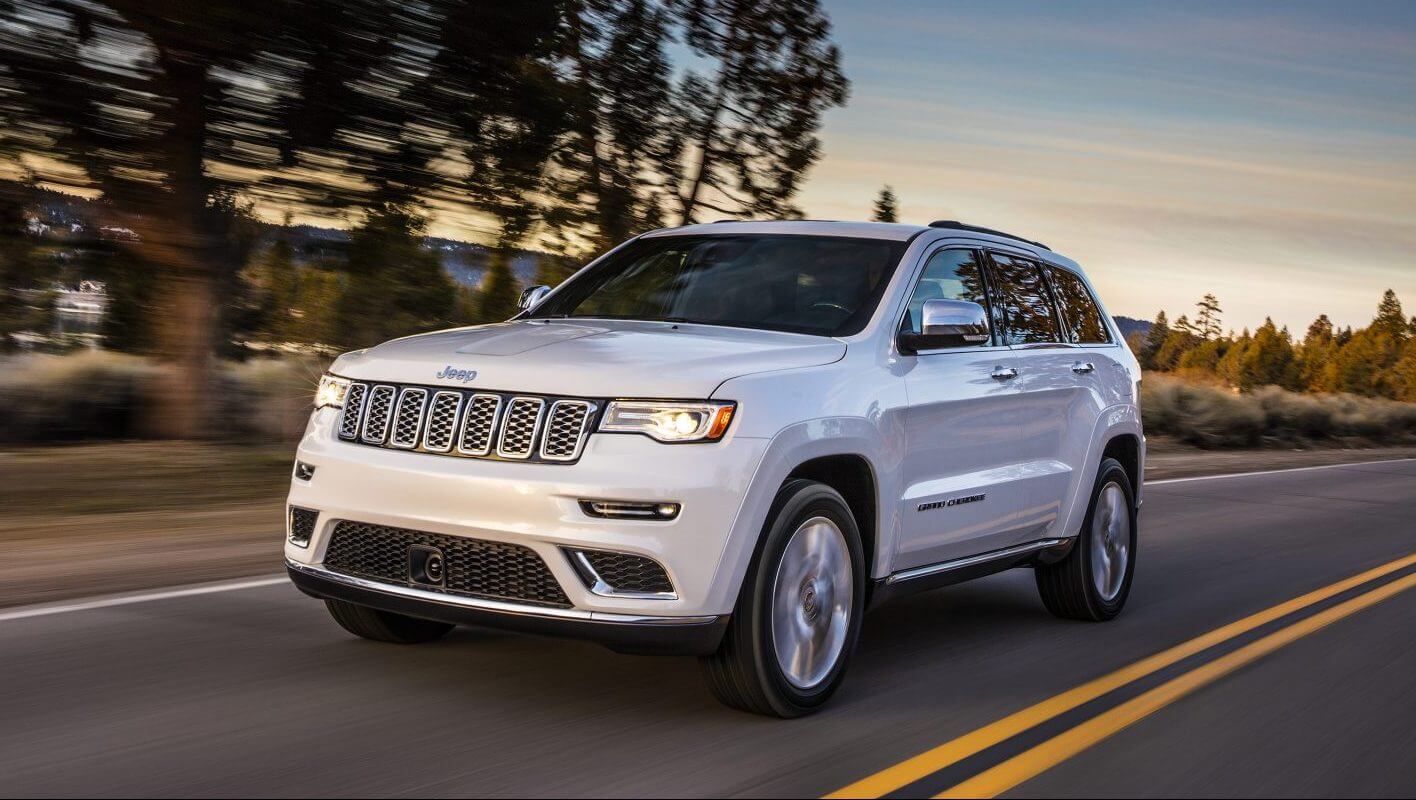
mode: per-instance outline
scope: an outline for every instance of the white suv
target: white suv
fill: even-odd
[[[1139,366],[1076,264],[1036,242],[950,221],[929,225],[785,221],[705,224],[651,232],[613,249],[554,290],[530,289],[513,321],[408,337],[340,356],[323,380],[292,478],[285,552],[290,577],[305,593],[325,599],[335,620],[357,636],[403,644],[436,639],[458,623],[588,638],[622,651],[700,655],[713,693],[731,707],[791,717],[818,709],[841,683],[865,611],[892,597],[1020,566],[1033,567],[1044,605],[1060,617],[1105,621],[1122,610],[1133,573],[1144,445],[1137,401]]]

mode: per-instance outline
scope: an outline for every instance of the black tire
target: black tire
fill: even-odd
[[[379,610],[335,599],[326,599],[325,603],[330,614],[339,625],[356,636],[376,641],[400,644],[415,644],[433,641],[441,638],[455,626],[451,624],[416,618]]]
[[[859,635],[865,590],[864,562],[860,533],[847,503],[838,492],[826,485],[808,480],[791,480],[780,489],[767,519],[758,552],[744,579],[734,613],[717,652],[699,659],[708,685],[715,697],[726,705],[746,712],[791,719],[812,713],[824,705],[841,683]],[[815,517],[824,517],[837,526],[846,544],[850,566],[851,603],[844,640],[834,665],[817,684],[804,689],[791,684],[780,666],[774,650],[771,613],[773,587],[782,557],[799,526]]]
[[[1055,563],[1038,565],[1035,570],[1037,586],[1043,603],[1052,614],[1062,618],[1089,621],[1107,621],[1117,616],[1124,606],[1130,590],[1136,561],[1137,529],[1137,515],[1131,483],[1125,468],[1116,459],[1106,458],[1101,462],[1081,531],[1066,557]],[[1119,591],[1109,601],[1098,588],[1094,579],[1092,551],[1096,545],[1090,533],[1100,500],[1107,486],[1118,485],[1125,498],[1125,512],[1129,520],[1129,551]]]

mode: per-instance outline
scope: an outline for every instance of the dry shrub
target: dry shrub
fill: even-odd
[[[1219,386],[1148,373],[1142,382],[1141,405],[1147,432],[1172,435],[1187,443],[1208,448],[1252,446],[1288,446],[1352,440],[1375,444],[1400,444],[1416,441],[1416,404],[1341,394],[1299,394],[1268,385],[1243,395]]]
[[[144,418],[148,393],[161,367],[144,358],[102,351],[86,351],[68,355],[26,355],[0,360],[0,442],[32,442],[145,438]],[[234,441],[279,441],[297,437],[303,428],[323,361],[290,358],[254,360],[242,363],[222,363],[218,375],[211,438]]]

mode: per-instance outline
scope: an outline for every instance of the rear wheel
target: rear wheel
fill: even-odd
[[[451,624],[421,619],[379,610],[335,599],[326,599],[326,605],[330,614],[339,625],[352,634],[366,639],[397,644],[415,644],[437,640],[453,628]]]
[[[776,497],[761,549],[745,579],[734,614],[717,653],[701,659],[708,686],[722,703],[749,712],[787,718],[809,714],[820,708],[839,687],[858,636],[864,593],[863,559],[859,533],[847,503],[834,489],[816,482],[795,479],[784,486]]]
[[[1103,622],[1113,618],[1122,610],[1130,590],[1135,564],[1137,521],[1133,490],[1124,467],[1116,460],[1108,458],[1102,461],[1082,529],[1068,556],[1055,564],[1039,565],[1035,570],[1037,583],[1044,605],[1058,617]]]

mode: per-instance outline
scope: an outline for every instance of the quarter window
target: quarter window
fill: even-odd
[[[1069,342],[1081,344],[1100,344],[1109,343],[1111,339],[1099,308],[1084,282],[1076,275],[1066,270],[1049,266],[1047,270],[1062,311],[1064,335]]]
[[[994,268],[992,272],[999,291],[1005,319],[1005,343],[1012,345],[1059,342],[1057,322],[1049,294],[1037,265],[1027,260],[994,253],[992,257]]]
[[[937,252],[930,257],[911,296],[906,314],[902,322],[901,331],[919,333],[923,305],[927,300],[936,299],[961,300],[976,303],[987,308],[987,292],[983,281],[977,251],[964,249],[945,249]]]

